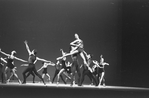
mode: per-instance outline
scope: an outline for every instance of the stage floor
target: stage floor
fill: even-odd
[[[32,83],[20,84],[17,82],[9,82],[11,83],[4,84],[0,84],[0,98],[49,98],[77,98],[75,97],[80,98],[110,98],[108,97],[113,98],[149,98],[149,88],[133,87],[115,86],[108,86],[108,85],[104,87],[102,86],[98,86],[98,87],[90,85],[76,86],[78,85],[70,86],[70,84],[60,84],[58,85],[55,83],[52,84],[48,83],[45,85],[42,83]]]

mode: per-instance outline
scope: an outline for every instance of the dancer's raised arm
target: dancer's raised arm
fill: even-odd
[[[21,59],[17,57],[14,57],[15,59],[23,62],[28,62],[25,60]]]
[[[0,58],[3,62],[7,63],[7,61],[3,58],[2,57]]]
[[[30,56],[31,52],[29,48],[28,43],[28,42],[25,40],[24,42],[27,50]]]
[[[55,66],[55,63],[51,62],[49,63],[46,64],[48,65]]]
[[[8,56],[9,56],[11,55],[6,53],[2,51],[1,50],[0,48],[0,52],[5,55]]]
[[[49,65],[54,66],[56,65],[52,62],[43,62],[43,65],[37,72],[44,68],[48,66]]]
[[[103,68],[104,68],[104,66],[102,67],[100,66],[98,61],[94,60],[93,59],[93,63],[96,65],[98,66],[96,67]]]
[[[43,69],[44,66],[41,67],[41,68],[36,71],[38,72]]]
[[[47,62],[51,63],[52,62],[38,57],[37,56],[37,60],[45,62]]]

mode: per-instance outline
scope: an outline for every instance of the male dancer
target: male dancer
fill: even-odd
[[[37,50],[34,49],[33,51],[30,51],[27,41],[24,42],[27,50],[29,54],[29,56],[28,61],[29,65],[23,72],[23,80],[24,78],[23,83],[26,83],[26,77],[27,79],[26,73],[30,72],[34,72],[34,74],[40,78],[43,82],[45,84],[44,80],[43,79],[39,73],[37,71],[35,67],[35,64],[37,60],[45,62],[51,62],[44,59],[42,59],[36,56],[37,54]]]
[[[81,75],[79,66],[78,61],[78,56],[79,54],[82,58],[85,65],[90,69],[86,61],[84,54],[85,53],[84,50],[83,46],[84,48],[83,42],[79,37],[79,35],[77,34],[75,34],[75,38],[77,38],[72,42],[70,44],[71,48],[70,53],[65,54],[64,56],[60,57],[61,58],[71,55],[73,63],[72,64],[71,70],[72,74],[71,81],[71,86],[72,86],[75,80],[74,81],[75,77],[75,73],[77,70],[78,76],[78,86],[80,86],[80,79]]]
[[[52,84],[54,82],[55,78],[58,74],[62,68],[60,61],[61,60],[57,60],[55,67],[55,72],[52,80]],[[60,77],[64,83],[65,84],[66,84],[65,80],[64,80],[62,75],[60,75]]]
[[[83,82],[86,75],[88,76],[92,83],[93,82],[94,82],[97,87],[97,82],[95,77],[92,73],[88,68],[87,66],[83,65],[83,69],[81,81],[81,86]],[[90,55],[91,54],[87,55],[87,61],[89,68],[90,66],[91,62],[92,64],[92,58],[91,60],[92,56]],[[93,80],[94,81],[92,81],[92,80]]]
[[[27,73],[26,77],[27,77],[31,74],[33,77],[33,83],[35,83],[35,75],[33,71],[31,71]],[[23,66],[26,67],[30,65],[28,64],[22,64],[21,67]]]

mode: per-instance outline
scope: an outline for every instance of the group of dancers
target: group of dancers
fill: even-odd
[[[59,85],[60,79],[66,84],[68,79],[69,81],[70,79],[70,85],[72,86],[76,84],[79,86],[82,86],[85,76],[88,76],[91,82],[91,85],[100,86],[102,85],[105,86],[105,77],[104,79],[105,73],[104,67],[105,65],[109,65],[108,63],[104,62],[104,59],[102,55],[100,55],[100,59],[99,62],[96,60],[92,60],[92,55],[85,52],[84,47],[83,41],[80,39],[78,34],[75,34],[75,39],[74,41],[70,43],[70,51],[68,52],[64,52],[63,49],[60,49],[61,53],[62,51],[62,56],[56,58],[56,63],[54,63],[49,60],[47,60],[37,57],[37,51],[36,49],[30,50],[29,46],[27,41],[24,41],[25,45],[29,55],[28,60],[29,61],[24,60],[20,58],[16,57],[16,51],[12,51],[11,54],[8,54],[4,52],[0,49],[0,53],[6,56],[6,58],[0,57],[1,77],[2,83],[9,83],[10,79],[14,76],[15,76],[20,84],[25,84],[26,82],[27,77],[31,75],[33,76],[33,83],[35,83],[35,76],[38,76],[42,82],[46,85],[44,78],[46,74],[47,78],[48,76],[48,81],[52,84],[57,76],[56,84]],[[19,66],[24,66],[26,67],[24,71],[22,73],[23,77],[23,81],[20,80],[16,72],[17,67],[14,64],[14,59],[19,61],[24,62]],[[49,65],[55,67],[55,71],[53,79],[50,79],[50,75],[48,73],[47,69]],[[42,62],[42,66],[40,69],[36,70],[36,66],[35,65],[37,61],[41,61]],[[82,59],[83,60],[83,64],[79,64],[79,60],[78,57],[79,55]],[[10,74],[11,72],[9,79],[7,76],[7,70],[10,69]],[[67,60],[68,55],[69,57],[70,55],[72,59],[71,63],[68,61]],[[41,76],[38,72],[40,71],[43,70],[42,74]],[[78,76],[76,80],[76,72]],[[5,80],[4,78],[5,76]],[[65,80],[64,78],[65,76]]]

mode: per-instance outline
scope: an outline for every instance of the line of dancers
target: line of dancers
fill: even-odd
[[[85,76],[88,76],[91,82],[91,85],[100,86],[102,85],[105,86],[105,77],[104,79],[105,73],[104,67],[105,65],[109,65],[108,63],[104,62],[104,59],[102,55],[100,55],[100,59],[99,62],[96,60],[92,60],[92,55],[85,52],[84,47],[83,41],[80,39],[78,34],[75,34],[75,39],[74,41],[70,43],[70,51],[68,52],[64,52],[63,49],[60,49],[62,56],[56,58],[56,63],[51,62],[53,61],[43,59],[38,57],[37,56],[37,51],[36,49],[30,50],[29,46],[27,41],[24,41],[25,46],[29,56],[27,61],[20,58],[16,57],[17,52],[16,51],[12,51],[11,54],[8,54],[4,52],[0,49],[0,53],[6,56],[6,58],[0,57],[0,61],[1,77],[2,83],[9,83],[12,77],[15,76],[20,84],[25,84],[26,82],[27,77],[31,75],[33,76],[33,83],[35,83],[35,76],[36,76],[46,85],[44,78],[46,75],[48,78],[48,82],[50,83],[54,83],[55,78],[57,77],[56,82],[58,86],[61,77],[62,82],[63,81],[65,85],[69,79],[70,83],[71,87],[72,86],[76,84],[79,86],[82,86]],[[22,72],[23,80],[23,81],[20,80],[16,72],[17,70],[17,68],[14,63],[14,59],[22,62],[23,63],[19,66],[24,66],[25,68],[26,69]],[[55,71],[53,79],[52,80],[50,76],[48,73],[48,66],[52,66],[55,67]],[[40,69],[36,70],[36,65],[35,65],[37,61],[41,61],[42,65],[42,66]],[[79,64],[79,58],[78,60],[79,55],[82,59],[83,60],[83,64]],[[70,64],[70,61],[66,61],[68,56],[71,56],[72,60]],[[9,68],[10,72],[11,73],[9,79],[7,76],[7,72]],[[40,71],[43,70],[41,76],[38,72]],[[78,75],[77,80],[76,78],[76,74]],[[4,82],[4,78],[5,76],[5,80]]]

